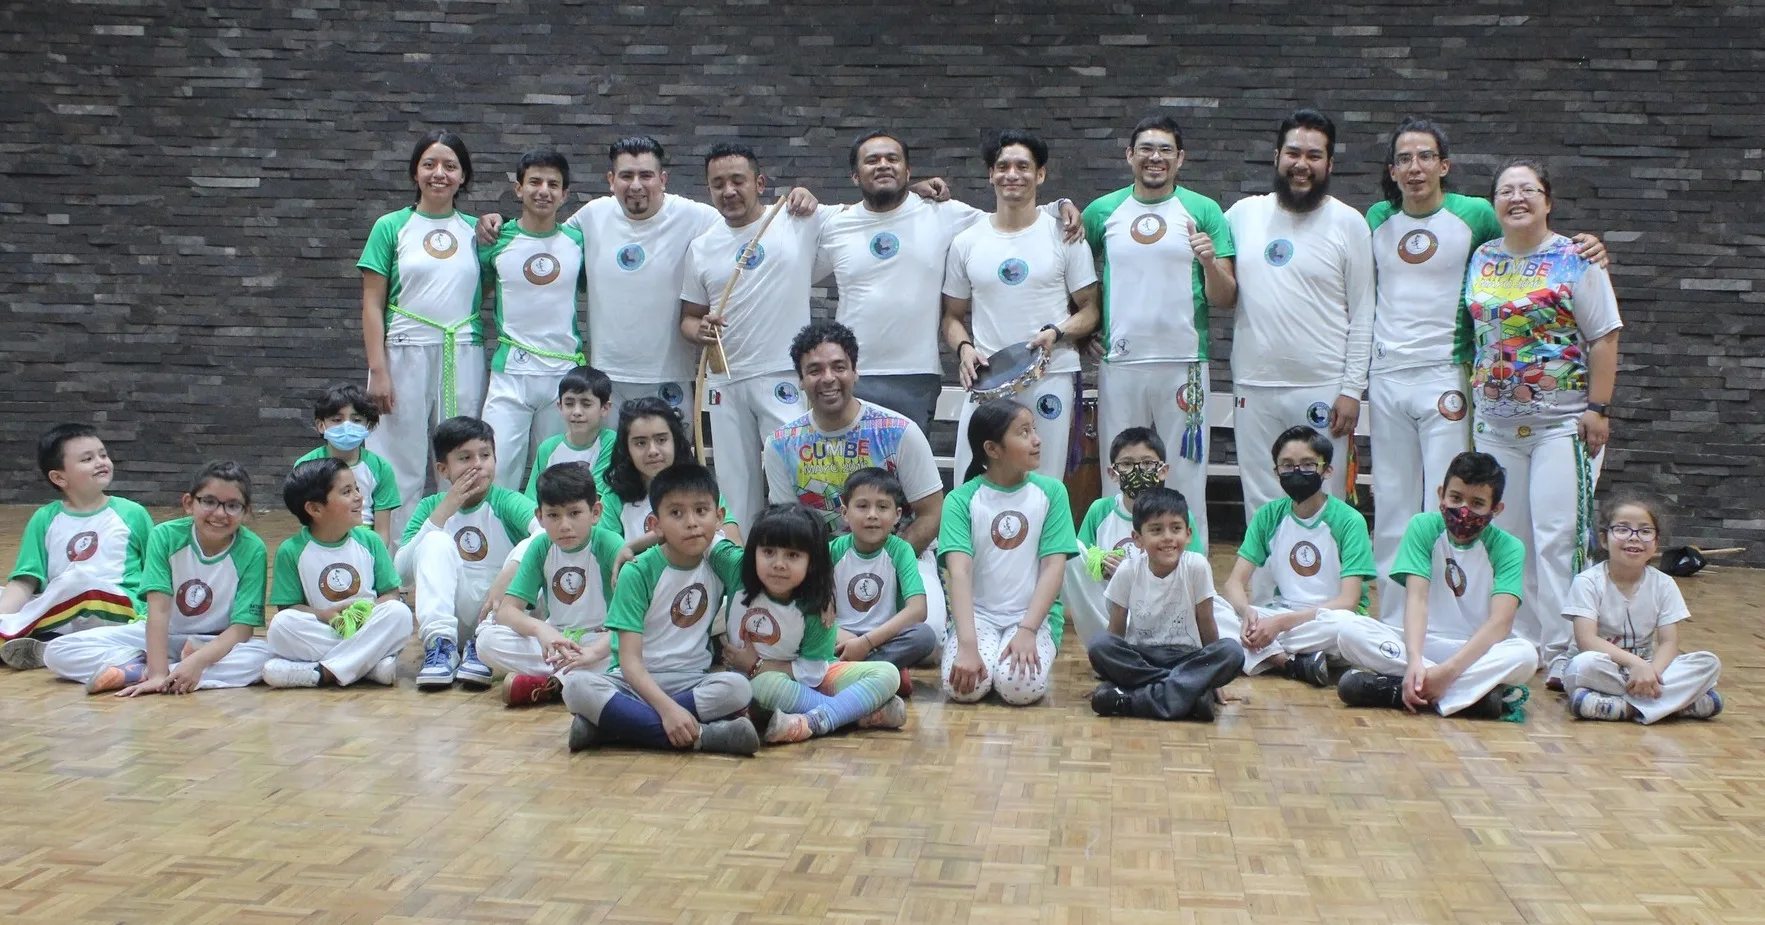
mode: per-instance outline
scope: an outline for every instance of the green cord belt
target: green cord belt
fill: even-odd
[[[444,337],[444,349],[442,363],[442,382],[444,417],[450,418],[458,415],[456,384],[457,346],[457,333],[471,324],[477,318],[475,313],[449,325],[402,308],[389,302],[387,306],[389,311],[412,320],[440,330]]]

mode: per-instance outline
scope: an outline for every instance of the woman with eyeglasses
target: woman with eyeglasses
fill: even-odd
[[[1495,524],[1523,540],[1527,550],[1524,593],[1514,632],[1539,647],[1542,661],[1555,665],[1570,643],[1570,625],[1560,617],[1573,577],[1584,567],[1593,517],[1593,494],[1597,462],[1611,432],[1607,412],[1615,386],[1621,318],[1607,271],[1578,251],[1575,242],[1550,230],[1553,202],[1549,171],[1538,160],[1520,159],[1507,162],[1495,175],[1492,199],[1503,236],[1478,247],[1467,270],[1463,297],[1471,316],[1477,352],[1471,382],[1475,411],[1474,441],[1477,449],[1495,457],[1508,473],[1506,505]]]

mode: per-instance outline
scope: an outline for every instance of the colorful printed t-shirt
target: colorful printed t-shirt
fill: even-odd
[[[901,415],[867,402],[856,400],[862,410],[849,428],[835,432],[821,431],[809,414],[774,432],[767,442],[762,462],[772,503],[798,502],[824,514],[831,528],[843,529],[841,493],[849,474],[867,466],[885,469],[898,477],[909,502],[920,500],[942,490],[942,480],[929,444],[919,426]]]

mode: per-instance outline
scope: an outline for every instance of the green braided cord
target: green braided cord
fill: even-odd
[[[442,366],[442,381],[444,417],[449,418],[457,415],[456,369],[457,361],[456,353],[457,333],[472,323],[473,317],[469,316],[451,324],[445,324],[404,309],[388,302],[388,309],[394,313],[442,331],[444,338]]]
[[[1084,554],[1085,559],[1084,566],[1087,572],[1097,581],[1103,581],[1102,564],[1109,552],[1100,547],[1087,547]]]
[[[363,599],[356,601],[346,607],[330,620],[331,628],[345,640],[354,636],[371,615],[374,605],[372,601]]]
[[[527,345],[507,337],[499,335],[499,342],[525,351],[534,355],[562,361],[571,361],[578,366],[586,364],[586,359],[583,353],[561,353],[548,351]]]
[[[1576,527],[1576,536],[1573,557],[1573,572],[1578,574],[1585,569],[1589,553],[1589,530],[1594,518],[1590,461],[1586,452],[1586,446],[1578,433],[1572,438],[1574,442],[1575,475],[1577,492]]]
[[[577,627],[579,628],[568,628],[559,630],[560,634],[571,643],[580,645],[582,638],[593,630]]]

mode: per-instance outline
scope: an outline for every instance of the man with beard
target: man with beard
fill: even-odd
[[[1189,499],[1193,532],[1203,553],[1207,543],[1205,411],[1209,392],[1208,325],[1210,306],[1230,307],[1236,297],[1233,237],[1216,201],[1175,183],[1184,159],[1181,131],[1170,116],[1149,116],[1133,127],[1125,154],[1134,183],[1096,200],[1083,212],[1086,234],[1100,267],[1102,299],[1102,341],[1106,352],[1098,371],[1099,446],[1110,446],[1117,435],[1130,427],[1150,425],[1175,453],[1168,466],[1164,482]],[[1105,471],[1105,495],[1117,488],[1112,466]]]
[[[1375,301],[1373,258],[1368,225],[1355,209],[1328,195],[1335,136],[1334,122],[1316,109],[1298,109],[1280,124],[1275,151],[1274,192],[1238,201],[1225,215],[1239,254],[1247,255],[1237,263],[1238,299],[1232,358],[1236,442],[1247,518],[1283,491],[1301,490],[1296,478],[1278,477],[1271,466],[1250,464],[1250,453],[1272,444],[1278,435],[1297,424],[1327,431],[1339,460],[1347,459],[1366,381]],[[1334,467],[1325,490],[1341,496],[1348,465]]]

